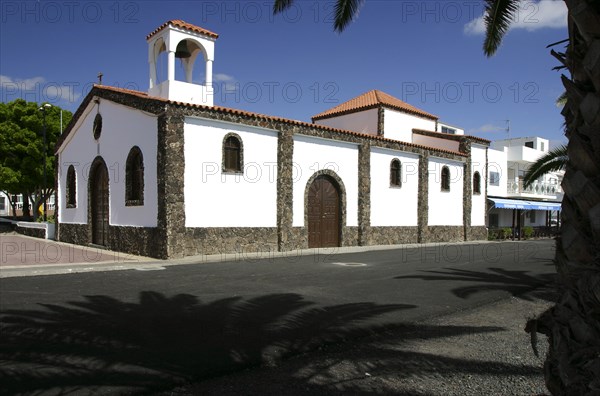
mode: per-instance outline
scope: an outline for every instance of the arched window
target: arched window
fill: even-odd
[[[139,206],[143,205],[144,195],[144,173],[143,156],[139,147],[135,146],[130,151],[126,163],[126,206]]]
[[[100,113],[97,113],[94,120],[93,125],[93,133],[94,139],[98,140],[100,138],[102,130],[102,117]]]
[[[70,165],[67,172],[66,183],[66,208],[76,208],[76,174],[74,166]]]
[[[399,160],[394,158],[391,162],[390,167],[390,186],[395,187],[401,187],[402,183],[401,176],[401,164]]]
[[[444,166],[441,171],[441,191],[450,191],[450,171],[448,167]]]
[[[473,176],[473,194],[474,194],[478,195],[481,194],[481,177],[479,172],[475,172]]]
[[[242,172],[243,166],[243,151],[242,142],[240,138],[235,134],[227,134],[224,139],[223,144],[223,172]]]

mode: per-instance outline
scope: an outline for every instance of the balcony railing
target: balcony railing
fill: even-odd
[[[508,182],[507,190],[509,194],[531,194],[549,196],[555,196],[559,194],[562,194],[562,190],[559,184],[555,183],[548,183],[540,182],[536,181],[526,188],[524,188],[522,180],[518,182],[512,181]]]
[[[23,206],[24,206],[22,202],[18,202],[15,204],[16,210],[23,210]],[[55,203],[47,203],[47,210],[55,210]],[[31,211],[32,207],[32,204],[29,204],[29,208]]]

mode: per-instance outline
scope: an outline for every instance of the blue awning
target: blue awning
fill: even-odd
[[[545,210],[554,211],[561,210],[561,202],[549,202],[517,200],[513,199],[497,198],[487,198],[494,203],[494,208],[505,209],[514,209],[537,210]]]

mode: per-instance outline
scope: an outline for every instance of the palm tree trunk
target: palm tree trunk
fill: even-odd
[[[537,331],[546,334],[549,339],[549,350],[545,365],[545,376],[548,389],[555,395],[594,395],[600,393],[600,0],[565,0],[569,11],[569,44],[563,62],[571,74],[570,78],[562,76],[568,99],[563,111],[565,119],[569,161],[563,181],[564,197],[562,204],[562,225],[556,251],[556,265],[560,283],[564,287],[559,302],[537,320]]]

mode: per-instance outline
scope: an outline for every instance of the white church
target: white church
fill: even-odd
[[[172,258],[201,254],[287,251],[306,248],[477,240],[486,239],[487,154],[490,141],[465,135],[463,130],[439,122],[438,117],[375,89],[312,117],[312,124],[213,105],[212,68],[218,34],[176,19],[162,25],[148,35],[149,88],[146,93],[96,84],[85,98],[57,144],[57,240],[84,245],[99,245],[113,250],[160,258]],[[160,55],[167,57],[167,75],[163,82],[158,79],[157,66]],[[194,67],[204,67],[205,82],[201,85],[192,80]],[[185,71],[184,82],[175,78],[176,59],[180,59]]]

